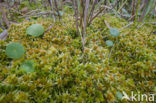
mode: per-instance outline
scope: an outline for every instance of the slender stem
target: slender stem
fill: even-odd
[[[95,9],[96,3],[97,5],[98,0],[95,0],[92,5],[92,6],[88,19],[91,19],[93,15]]]
[[[111,28],[107,21],[105,19],[104,21],[106,25],[109,29]]]
[[[139,8],[140,4],[140,0],[138,0],[136,13],[135,19],[135,23],[137,21],[138,17]]]
[[[90,0],[86,0],[85,7],[84,16],[83,23],[83,27],[82,25],[83,29],[82,33],[83,47],[83,52],[85,48],[85,42],[86,28],[87,18],[89,6]]]
[[[78,37],[79,33],[79,29],[78,31],[79,24],[78,21],[78,5],[77,0],[73,0],[74,11],[74,15],[76,20],[75,19],[76,29],[76,34]]]

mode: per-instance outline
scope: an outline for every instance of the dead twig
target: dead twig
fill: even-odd
[[[8,35],[8,31],[6,30],[4,30],[0,35],[0,40],[5,40]]]
[[[128,27],[134,23],[135,22],[130,22],[129,24],[119,29],[120,30],[124,29]]]
[[[40,12],[35,14],[35,13],[30,15],[26,15],[19,17],[19,19],[27,17],[36,16],[40,15],[53,14],[53,12],[49,11],[47,12]]]
[[[104,8],[100,9],[102,10],[98,10],[100,11],[96,13],[90,20],[88,24],[88,27],[96,17],[104,10],[106,9]]]
[[[95,0],[92,5],[92,6],[88,19],[90,20],[92,18],[95,8],[95,7],[98,2],[98,0]]]
[[[41,9],[34,9],[36,10],[32,10],[26,13],[25,15],[27,15],[31,14],[40,10]]]
[[[107,21],[105,20],[103,20],[106,25],[110,30],[111,28]]]

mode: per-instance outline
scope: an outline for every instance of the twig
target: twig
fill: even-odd
[[[120,7],[117,12],[121,12],[120,11],[127,2],[127,0],[125,0],[125,1]]]
[[[78,20],[78,7],[77,0],[73,0],[73,4],[74,8],[73,6],[74,10],[74,14],[75,13],[74,15],[76,20],[75,19],[76,29],[76,33],[77,37],[79,34],[79,30],[78,29],[79,25]]]
[[[129,21],[133,20],[136,15],[136,14],[132,15],[128,20]]]
[[[47,33],[55,24],[55,18],[54,9],[52,5],[52,0],[50,0],[50,3],[51,11],[53,15],[53,24],[50,26],[49,27],[46,31]]]
[[[88,27],[96,17],[102,12],[104,11],[102,10],[109,9],[119,14],[116,10],[111,7],[110,7],[106,5],[102,5],[101,9],[91,18],[90,19],[88,23]]]
[[[35,9],[37,10],[33,10],[31,11],[26,13],[25,15],[27,15],[35,12],[41,10],[39,9]]]
[[[136,28],[139,29],[145,24],[151,24],[156,25],[156,22],[144,22],[139,26]]]
[[[119,29],[120,30],[124,29],[128,27],[134,23],[132,22],[129,23],[129,24]]]
[[[156,25],[156,22],[144,22],[147,24],[151,24]]]
[[[108,63],[109,65],[109,61],[114,47],[114,44],[113,47],[112,47],[108,57]]]
[[[53,14],[53,12],[49,11],[47,12],[40,12],[35,14],[27,15],[26,15],[19,17],[19,19],[22,18],[29,17],[37,15],[42,15],[51,14],[49,13]]]
[[[61,18],[61,16],[58,8],[57,1],[58,0],[54,0],[54,9],[55,7],[57,14],[58,12],[59,21]]]
[[[92,6],[89,17],[87,18],[90,19],[91,19],[93,15],[95,7],[98,1],[99,0],[95,0],[92,5]]]
[[[121,43],[116,40],[112,48],[111,49],[111,50],[108,57],[108,63],[109,65],[109,61],[113,50],[116,44],[117,45]]]
[[[139,20],[141,22],[142,22],[145,16],[147,9],[146,9],[148,5],[149,0],[148,2],[148,0],[144,0],[144,2],[141,8],[144,8],[141,16]]]
[[[144,22],[139,26],[136,28],[139,29],[146,23]]]
[[[6,39],[7,35],[8,37],[8,32],[9,31],[5,30],[0,34],[0,40],[2,40]]]
[[[107,21],[105,20],[103,20],[108,28],[110,29],[111,28]]]
[[[93,16],[90,20],[88,24],[88,27],[92,22],[104,9],[105,11],[105,8],[104,8],[103,8]]]

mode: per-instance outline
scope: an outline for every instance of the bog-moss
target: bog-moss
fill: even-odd
[[[98,18],[94,22],[91,26],[87,28],[86,45],[84,55],[81,49],[82,46],[81,41],[81,37],[73,38],[71,32],[67,31],[70,29],[74,30],[73,25],[74,21],[70,19],[65,19],[61,22],[56,22],[55,26],[48,32],[42,37],[33,38],[25,33],[26,29],[31,25],[37,23],[42,25],[46,29],[52,24],[52,20],[39,19],[35,21],[31,22],[25,22],[21,24],[17,25],[11,25],[9,32],[9,37],[4,41],[0,41],[1,46],[0,47],[0,102],[3,103],[50,103],[104,103],[121,102],[122,91],[125,91],[129,96],[132,91],[143,93],[155,93],[155,85],[156,75],[155,71],[156,65],[155,66],[156,58],[156,36],[150,33],[154,30],[155,26],[147,24],[143,26],[139,29],[132,30],[133,26],[120,31],[120,36],[113,38],[115,37],[110,36],[109,29],[105,25],[102,19]],[[25,48],[25,55],[19,59],[11,60],[6,56],[5,52],[5,48],[8,42],[19,42],[23,44]],[[119,29],[129,23],[121,19],[114,17],[110,16],[105,18],[110,25],[110,26]],[[30,73],[26,73],[20,70],[20,67],[25,60],[31,60],[36,63],[36,67],[34,72]],[[107,46],[106,40],[110,40],[114,42],[113,48]],[[129,101],[123,100],[122,102],[126,103]]]

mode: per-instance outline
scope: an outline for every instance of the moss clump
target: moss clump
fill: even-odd
[[[0,28],[0,33],[4,32],[2,31],[4,30]]]
[[[141,29],[137,30],[132,30],[133,27],[124,29],[120,31],[122,33],[117,37],[115,38],[110,35],[109,30],[104,24],[102,19],[96,19],[91,27],[87,28],[86,47],[85,52],[82,59],[81,42],[79,37],[75,39],[69,34],[73,32],[68,32],[69,28],[74,29],[72,28],[74,21],[71,19],[66,19],[65,17],[61,23],[56,22],[55,26],[41,38],[33,38],[27,35],[25,31],[29,25],[37,23],[42,24],[44,28],[48,28],[51,24],[52,20],[39,19],[33,22],[25,22],[22,24],[16,25],[12,25],[9,31],[9,37],[6,41],[0,42],[2,46],[1,48],[0,61],[1,59],[0,72],[0,102],[4,103],[11,102],[15,103],[21,101],[21,102],[40,103],[62,103],[60,102],[69,103],[73,102],[76,103],[100,103],[123,102],[127,103],[129,101],[121,101],[122,91],[125,91],[129,96],[132,91],[143,93],[150,93],[155,91],[155,76],[156,46],[156,37],[150,33],[156,26],[150,25],[144,25]],[[26,50],[26,54],[24,58],[17,59],[10,61],[4,54],[5,47],[8,41],[17,42],[21,42],[24,46]],[[33,60],[36,64],[35,72],[27,74],[19,70],[21,64],[26,60]],[[110,16],[106,18],[111,27],[115,27],[120,28],[128,24],[126,21]],[[106,40],[116,41],[113,48],[106,46]]]

